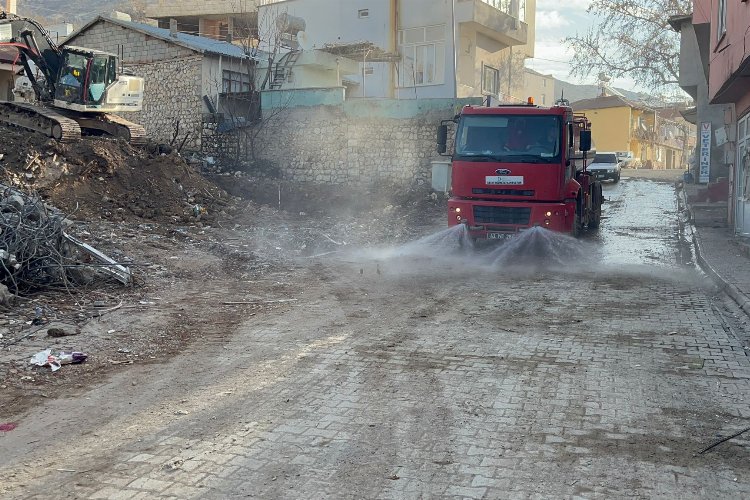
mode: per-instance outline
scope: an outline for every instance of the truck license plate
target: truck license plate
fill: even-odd
[[[506,233],[492,232],[488,232],[487,235],[487,239],[492,239],[499,240],[510,239],[516,234],[514,233]]]
[[[524,182],[524,176],[509,176],[486,176],[486,185],[522,185]]]

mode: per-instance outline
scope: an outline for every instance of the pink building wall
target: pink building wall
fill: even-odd
[[[709,23],[713,20],[710,14],[712,12],[711,9],[712,0],[693,0],[693,12],[692,14],[693,24],[704,24]]]
[[[738,0],[726,0],[726,33],[720,40],[718,30],[718,12],[719,0],[695,0],[694,23],[697,14],[699,18],[709,21],[711,26],[709,62],[710,66],[709,77],[709,99],[713,102],[725,103],[730,102],[735,102],[736,116],[741,116],[750,110],[750,88],[747,84],[747,78],[737,78],[735,74],[743,63],[750,57],[750,8],[750,2],[742,2]],[[750,66],[746,70],[750,75]]]

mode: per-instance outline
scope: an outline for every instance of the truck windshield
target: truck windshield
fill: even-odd
[[[550,163],[560,157],[562,133],[560,116],[544,115],[511,115],[494,114],[490,115],[465,115],[460,118],[455,149],[456,156],[465,157],[488,157],[502,161],[520,161],[532,163]]]

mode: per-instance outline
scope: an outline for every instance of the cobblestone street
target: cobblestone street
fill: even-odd
[[[599,234],[583,239],[592,264],[558,272],[487,268],[481,259],[462,255],[376,260],[367,252],[304,260],[292,276],[267,277],[299,283],[294,301],[277,310],[250,317],[226,335],[206,338],[178,357],[116,374],[103,385],[82,391],[78,397],[53,400],[26,417],[24,425],[0,438],[0,495],[6,498],[227,498],[244,496],[262,498],[480,498],[577,497],[748,498],[748,440],[743,435],[700,455],[708,445],[747,426],[749,415],[750,363],[712,283],[692,266],[682,238],[674,185],[627,177],[618,184],[605,184],[604,220]]]

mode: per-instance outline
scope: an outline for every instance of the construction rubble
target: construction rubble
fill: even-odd
[[[52,287],[69,288],[84,284],[88,284],[98,277],[110,276],[125,284],[130,283],[130,272],[128,268],[113,261],[99,251],[65,232],[73,223],[60,212],[45,204],[38,195],[30,195],[6,185],[0,184],[0,282],[14,294],[30,292]]]
[[[51,394],[67,394],[130,365],[161,362],[195,342],[216,341],[238,324],[266,310],[284,309],[300,290],[294,271],[318,255],[345,251],[353,247],[409,240],[425,213],[434,211],[439,204],[425,193],[396,194],[389,186],[359,191],[288,181],[249,171],[228,175],[205,168],[208,161],[197,154],[187,158],[152,147],[136,148],[122,141],[91,137],[72,143],[59,143],[19,129],[0,127],[0,404],[8,415],[22,414]],[[86,353],[86,362],[54,372],[50,369],[63,359],[55,353]],[[39,353],[43,366],[28,362]]]

